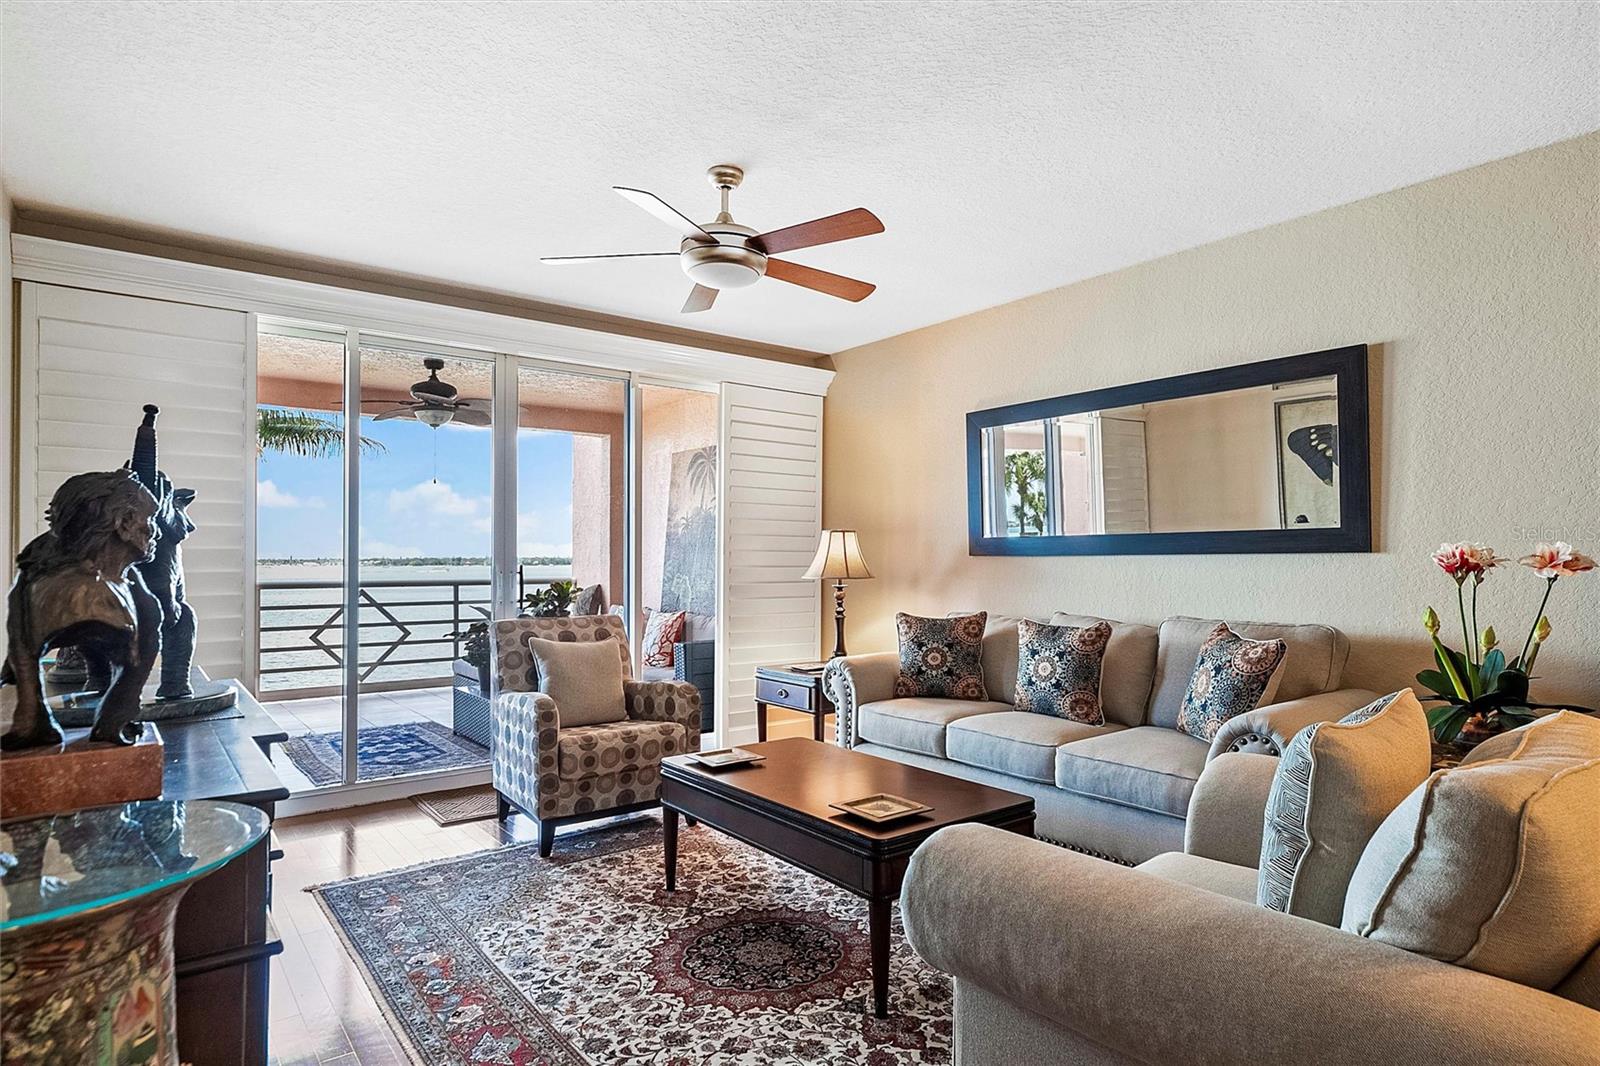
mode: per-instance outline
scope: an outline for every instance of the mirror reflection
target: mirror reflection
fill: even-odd
[[[989,427],[982,430],[985,534],[994,537],[1334,528],[1340,527],[1337,378],[1326,376]]]

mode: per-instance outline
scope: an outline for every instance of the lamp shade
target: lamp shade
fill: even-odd
[[[807,579],[864,579],[873,577],[862,557],[855,530],[823,530],[816,555],[803,577]]]

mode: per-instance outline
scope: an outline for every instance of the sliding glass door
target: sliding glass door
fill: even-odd
[[[358,481],[359,569],[352,614],[357,631],[355,668],[346,683],[354,689],[355,752],[344,759],[344,780],[364,782],[423,772],[487,767],[489,735],[481,715],[458,721],[452,684],[460,632],[492,613],[494,496],[493,357],[363,337],[360,347],[360,437]]]
[[[710,735],[714,721],[716,632],[718,623],[719,401],[718,392],[664,384],[642,383],[637,387],[639,416],[638,513],[639,605],[634,619],[641,675],[647,678],[675,678],[693,683],[702,692],[702,731]]]
[[[257,339],[256,523],[257,694],[289,739],[278,762],[286,784],[295,792],[343,784],[344,674],[343,666],[345,465],[343,389],[346,351],[344,333],[282,325],[262,326]]]
[[[282,325],[263,326],[258,339],[259,458],[256,471],[261,696],[287,733],[285,775],[295,792],[376,784],[418,775],[487,775],[490,739],[488,648],[481,623],[515,613],[614,613],[637,635],[645,621],[635,613],[632,455],[640,439],[648,442],[652,474],[641,483],[650,500],[648,606],[705,613],[708,544],[687,528],[683,483],[705,488],[704,464],[681,468],[688,451],[715,441],[715,394],[652,386],[643,389],[652,419],[643,432],[630,420],[635,393],[631,376],[399,339]]]
[[[525,360],[515,361],[515,493],[513,545],[516,595],[531,612],[609,613],[613,608],[626,619],[626,561],[628,384],[623,377],[579,373]]]

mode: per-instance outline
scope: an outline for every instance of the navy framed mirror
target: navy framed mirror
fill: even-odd
[[[966,419],[969,555],[1070,555],[1359,552],[1372,550],[1367,345],[1355,345],[971,412]]]

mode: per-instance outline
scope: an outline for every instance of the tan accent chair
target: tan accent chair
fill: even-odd
[[[491,625],[495,648],[492,771],[502,819],[514,808],[538,822],[540,855],[550,856],[557,826],[650,808],[658,804],[661,760],[667,756],[700,750],[701,695],[692,684],[668,680],[635,681],[623,619],[608,614],[599,616],[500,619]],[[555,699],[539,691],[535,661],[527,642],[530,637],[561,641],[614,641],[622,661],[625,718],[616,722],[563,728]]]

